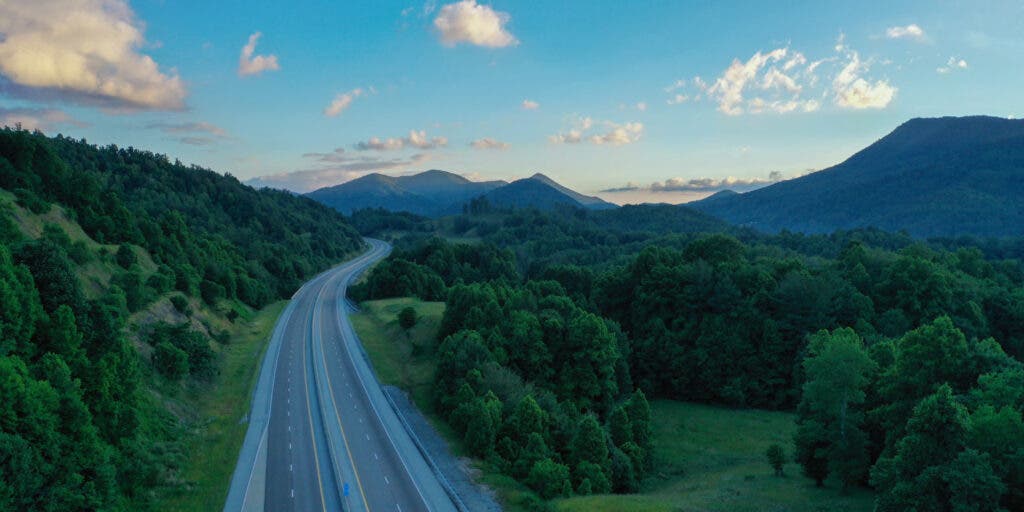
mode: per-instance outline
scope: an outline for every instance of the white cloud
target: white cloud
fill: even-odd
[[[647,103],[645,102],[638,102],[635,106],[635,108],[639,111],[643,112],[647,110]]]
[[[239,76],[246,76],[258,74],[267,71],[275,71],[280,69],[276,55],[254,55],[255,50],[258,40],[263,35],[259,32],[254,32],[249,38],[247,43],[242,49],[239,57],[238,70]]]
[[[675,105],[683,103],[689,100],[691,98],[687,95],[683,94],[676,94],[672,97],[665,101],[669,105]]]
[[[621,125],[605,122],[609,129],[606,133],[591,136],[589,140],[594,144],[599,145],[608,145],[617,146],[630,144],[639,140],[643,134],[644,128],[643,124],[638,122],[628,122]]]
[[[787,48],[778,48],[766,53],[757,52],[745,62],[736,59],[710,86],[699,77],[694,78],[693,85],[697,90],[718,102],[718,110],[727,115],[734,116],[746,113],[756,114],[767,113],[811,112],[819,109],[819,103],[814,100],[804,99],[805,82],[811,83],[816,79],[808,69],[806,56],[799,52],[791,51]],[[679,93],[668,100],[668,104],[677,104],[691,99],[688,95]],[[698,101],[702,96],[696,95],[693,99]]]
[[[607,189],[599,191],[605,193],[641,192],[667,193],[672,192],[712,192],[729,189],[738,192],[745,192],[766,186],[783,180],[782,172],[774,171],[769,174],[768,179],[760,178],[752,178],[748,179],[732,177],[718,178],[698,178],[694,179],[676,178],[671,178],[661,182],[655,182],[645,186],[633,183],[628,183],[624,186]]]
[[[7,126],[13,128],[19,126],[23,129],[31,131],[48,131],[60,125],[72,125],[81,127],[87,125],[76,120],[61,110],[37,108],[6,108],[0,107],[0,127]]]
[[[556,144],[578,144],[585,141],[597,145],[603,145],[620,146],[638,141],[644,133],[644,124],[637,122],[628,122],[620,124],[609,121],[599,123],[608,130],[603,133],[590,134],[596,123],[589,117],[577,117],[572,120],[572,128],[565,132],[549,136],[549,142]]]
[[[566,132],[548,136],[549,141],[556,144],[577,144],[583,141],[584,132],[588,131],[593,125],[593,119],[589,117],[576,116],[571,120],[572,127]]]
[[[466,43],[478,46],[497,48],[519,44],[517,39],[505,28],[511,17],[506,13],[494,11],[491,7],[477,4],[475,0],[461,0],[461,1],[443,6],[434,20],[434,26],[440,36],[442,43],[447,46],[454,46],[460,43]]]
[[[834,103],[840,107],[852,109],[885,108],[892,101],[898,89],[891,85],[887,80],[881,79],[871,82],[861,76],[869,70],[869,63],[862,62],[857,52],[849,51],[847,56],[849,60],[833,80],[832,87],[834,94]]]
[[[405,144],[403,138],[393,138],[381,139],[377,137],[372,137],[366,141],[358,142],[355,146],[356,149],[362,151],[367,151],[371,150],[376,151],[390,151],[402,149]]]
[[[492,138],[485,137],[471,142],[470,144],[473,148],[480,149],[492,149],[503,150],[509,148],[509,144]]]
[[[55,99],[122,110],[179,110],[184,108],[185,85],[175,72],[163,73],[153,58],[138,52],[146,43],[143,34],[143,25],[124,0],[12,0],[0,2],[0,73],[7,83],[2,85],[6,93],[36,99]]]
[[[954,57],[950,57],[944,66],[936,67],[936,71],[941,74],[946,74],[952,71],[968,69],[968,65],[967,61],[961,58]]]
[[[905,26],[899,26],[889,27],[886,31],[886,37],[890,39],[906,39],[918,41],[922,41],[926,40],[926,35],[923,29],[916,24],[910,24]]]
[[[354,100],[363,94],[363,88],[357,88],[350,91],[336,95],[330,104],[324,109],[323,114],[328,117],[335,117],[339,115],[349,107]]]
[[[421,149],[433,149],[447,145],[447,138],[438,136],[430,138],[426,134],[425,130],[415,131],[414,129],[405,140],[407,145]]]
[[[540,104],[534,101],[528,99],[524,99],[521,104],[521,107],[526,110],[536,110],[540,108]]]
[[[678,79],[670,85],[664,88],[665,93],[671,93],[676,90],[680,89],[686,86],[686,79]]]
[[[444,137],[428,137],[424,130],[417,131],[411,130],[408,136],[403,138],[393,138],[381,139],[377,137],[372,137],[366,141],[356,143],[354,147],[360,151],[396,151],[407,147],[411,147],[426,150],[447,146],[448,140]]]

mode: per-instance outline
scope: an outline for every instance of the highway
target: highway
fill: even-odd
[[[311,511],[452,511],[457,510],[445,487],[418,449],[385,397],[363,353],[347,316],[345,293],[348,283],[374,262],[388,255],[391,247],[382,241],[368,240],[370,249],[359,257],[317,276],[297,291],[277,323],[260,372],[247,431],[224,510]]]

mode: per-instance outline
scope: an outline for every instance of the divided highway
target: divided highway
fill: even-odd
[[[388,402],[363,354],[347,316],[345,294],[348,283],[366,268],[391,252],[387,243],[368,239],[369,252],[318,276],[298,290],[279,319],[265,357],[253,399],[247,434],[239,457],[224,510],[311,511],[455,511],[456,506]]]

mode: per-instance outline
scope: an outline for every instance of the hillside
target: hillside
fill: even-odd
[[[566,205],[594,210],[610,210],[618,207],[599,198],[581,194],[561,185],[545,175],[538,173],[530,177],[509,183],[502,181],[476,182],[446,171],[430,170],[415,175],[394,177],[375,173],[341,184],[316,190],[306,195],[311,198],[346,214],[365,208],[379,208],[396,212],[406,212],[432,217],[457,214],[463,212],[463,206],[471,200],[480,197],[486,198],[491,205],[503,208],[535,208],[545,210],[551,209],[558,205]]]
[[[790,230],[817,233],[862,227],[873,227],[893,231],[905,230],[914,236],[1020,236],[1024,218],[1024,121],[977,116],[958,118],[912,119],[885,137],[834,167],[747,193],[727,196],[718,195],[687,205],[733,223],[766,231]]]
[[[578,207],[582,205],[573,198],[542,181],[532,178],[518,180],[493,190],[482,196],[492,205],[503,208],[534,208],[542,210],[549,210],[561,205]]]
[[[463,202],[506,184],[501,181],[475,182],[455,174],[438,170],[430,170],[415,175],[394,177],[375,173],[344,183],[310,192],[307,196],[347,215],[356,210],[368,208],[381,208],[391,211],[402,211],[429,216],[435,216],[453,208],[460,209]]]
[[[586,196],[561,185],[542,173],[537,173],[529,178],[542,183],[568,196],[588,209],[601,210],[618,208],[615,204],[610,203],[594,196]]]
[[[201,492],[219,499],[226,476],[209,464],[194,472],[191,439],[211,439],[208,429],[240,423],[234,404],[246,403],[247,386],[264,337],[249,334],[248,319],[262,317],[260,333],[272,325],[272,315],[257,315],[255,309],[289,296],[301,281],[358,251],[363,241],[338,213],[307,199],[281,192],[251,189],[231,177],[170,161],[167,156],[111,146],[101,148],[67,138],[7,129],[0,131],[0,376],[6,384],[0,391],[3,424],[0,433],[0,510],[152,510],[167,493],[196,491],[193,478],[211,484]],[[216,439],[219,456],[237,449],[235,436]]]

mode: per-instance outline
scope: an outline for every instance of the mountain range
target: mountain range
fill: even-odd
[[[721,193],[687,205],[732,223],[769,232],[785,230],[813,233],[825,233],[843,229],[874,227],[890,231],[904,231],[919,237],[971,235],[984,236],[1014,236],[1024,234],[1024,121],[983,116],[913,119],[901,125],[888,135],[833,167],[746,193]]]
[[[440,170],[429,170],[415,175],[393,177],[375,173],[341,184],[316,190],[306,195],[311,198],[346,214],[365,208],[381,208],[393,211],[403,211],[428,216],[436,216],[460,213],[464,204],[475,198],[484,197],[492,205],[510,208],[521,208],[530,207],[547,210],[560,205],[567,205],[596,210],[612,209],[617,207],[596,197],[583,195],[559,184],[545,175],[538,173],[530,177],[511,182],[499,181],[472,181],[456,174]]]

